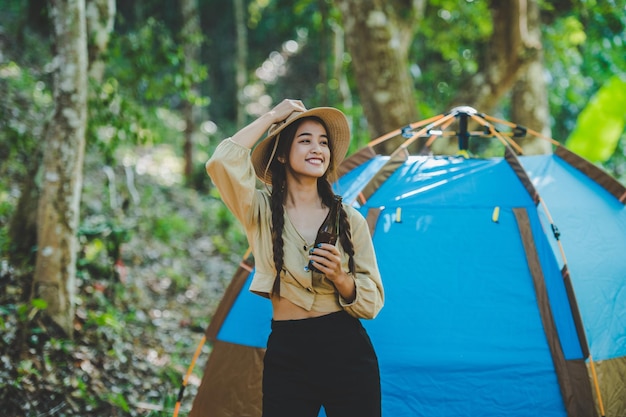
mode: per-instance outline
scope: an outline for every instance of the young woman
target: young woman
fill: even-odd
[[[264,362],[263,381],[263,417],[316,417],[323,405],[328,417],[375,417],[381,414],[380,380],[377,358],[369,338],[358,318],[373,319],[383,306],[384,292],[368,227],[363,217],[352,207],[343,203],[340,212],[340,231],[337,244],[314,244],[317,233],[335,200],[331,184],[335,170],[346,154],[350,138],[349,126],[344,114],[335,108],[316,108],[307,110],[300,100],[284,100],[270,111],[219,144],[206,166],[208,173],[218,188],[225,203],[244,227],[255,258],[255,274],[249,290],[272,300],[273,316]],[[255,174],[266,185],[257,190]],[[254,147],[268,129],[268,135]]]

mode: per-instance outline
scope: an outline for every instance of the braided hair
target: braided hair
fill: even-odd
[[[306,120],[310,120],[320,123],[328,133],[328,130],[323,120],[317,117],[305,117],[284,128],[275,139],[279,141],[275,155],[269,166],[272,180],[272,185],[270,199],[270,205],[272,212],[272,233],[273,257],[276,273],[273,289],[273,293],[280,296],[280,274],[284,265],[284,242],[283,238],[284,222],[284,205],[286,201],[286,163],[281,163],[277,158],[282,157],[286,162],[297,130],[301,123]],[[340,233],[339,240],[345,253],[349,256],[349,272],[353,274],[355,270],[354,257],[354,248],[351,237],[350,224],[345,210],[342,206],[340,213]],[[328,208],[334,203],[334,193],[329,177],[334,179],[336,167],[331,153],[330,165],[324,175],[317,180],[317,188],[323,204]],[[333,137],[328,139],[332,143]]]

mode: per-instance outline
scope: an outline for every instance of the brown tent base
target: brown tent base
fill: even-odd
[[[261,388],[263,361],[265,349],[249,347],[216,340],[204,371],[202,382],[188,417],[261,417],[262,392]]]
[[[599,361],[594,362],[596,372],[600,381],[600,387],[604,410],[604,416],[609,417],[620,417],[625,416],[626,408],[626,356],[612,359]],[[597,404],[597,396],[595,399]],[[589,373],[591,376],[591,369]]]

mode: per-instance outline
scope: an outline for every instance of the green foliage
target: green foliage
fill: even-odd
[[[87,136],[89,147],[96,146],[103,156],[105,165],[114,165],[116,160],[116,152],[123,146],[134,146],[162,141],[162,132],[167,132],[167,126],[163,125],[153,114],[154,110],[150,108],[145,108],[121,91],[119,81],[113,78],[109,78],[100,84],[93,83],[89,84],[94,93],[90,95],[89,104],[90,112]]]
[[[178,104],[182,94],[187,96],[192,85],[205,79],[207,75],[206,68],[198,65],[190,75],[184,75],[184,58],[182,47],[174,41],[170,29],[161,22],[149,17],[146,22],[134,30],[121,34],[117,33],[113,35],[108,52],[108,64],[107,74],[126,87],[125,92],[140,103],[162,105],[168,107]]]
[[[609,2],[594,2],[582,2],[574,8],[543,27],[545,65],[550,74],[548,95],[553,123],[553,137],[563,139],[568,137],[575,126],[577,118],[590,99],[608,79],[614,76],[624,76],[626,72],[626,56],[623,52],[626,41],[626,16],[623,12],[623,7],[616,7]]]
[[[476,53],[470,50],[471,46],[481,43],[488,39],[493,29],[487,2],[481,1],[464,1],[460,2],[452,0],[437,0],[428,2],[428,8],[425,14],[426,18],[420,25],[418,35],[423,40],[428,40],[428,46],[440,55],[443,62],[450,62],[455,75],[460,75],[462,71],[474,72],[477,68],[476,61],[469,58]],[[469,26],[473,30],[468,30]]]
[[[114,32],[106,56],[107,62],[105,78],[101,83],[91,82],[92,93],[90,97],[90,118],[88,137],[93,145],[99,148],[105,157],[105,163],[110,165],[114,164],[116,152],[123,146],[132,147],[142,144],[177,143],[174,139],[180,136],[181,127],[179,122],[164,116],[162,109],[178,109],[183,102],[189,102],[199,108],[206,107],[210,102],[209,98],[196,92],[195,86],[207,79],[208,71],[206,66],[185,59],[183,47],[175,41],[170,29],[164,23],[153,18],[148,18],[146,23],[133,30],[124,33]],[[198,38],[195,43],[202,42]]]
[[[8,227],[5,226],[9,221],[11,215],[13,211],[13,204],[7,200],[7,192],[0,187],[0,253],[8,253],[9,249],[10,242],[8,232]]]
[[[193,229],[188,220],[176,214],[171,214],[166,216],[154,219],[154,223],[152,227],[154,237],[165,243],[170,243],[174,238],[183,239],[194,230]]]
[[[77,264],[79,274],[90,273],[95,276],[110,279],[115,279],[119,278],[116,269],[116,265],[121,257],[122,245],[130,240],[132,236],[132,226],[122,224],[114,220],[100,216],[88,216],[79,227],[78,236],[82,249]]]
[[[245,237],[231,231],[237,227],[232,218],[218,220],[217,207],[224,208],[220,200],[198,194],[175,183],[168,186],[160,184],[150,172],[135,177],[135,185],[141,192],[139,200],[120,212],[107,205],[109,198],[102,198],[102,189],[111,189],[105,176],[99,175],[97,154],[90,154],[87,160],[80,235],[80,252],[75,336],[73,342],[60,334],[41,312],[46,306],[36,299],[31,302],[18,302],[21,286],[13,285],[11,290],[0,291],[0,360],[8,367],[0,366],[0,385],[9,387],[0,393],[0,401],[9,415],[35,416],[50,412],[57,416],[147,415],[171,416],[183,370],[188,366],[197,340],[183,332],[204,332],[212,305],[220,297],[191,299],[199,281],[217,280],[193,264],[214,265],[221,249],[211,245],[194,253],[203,255],[196,259],[191,251],[195,242],[211,241],[211,235],[223,233],[226,239],[236,239],[223,244],[227,259],[238,258],[245,248]],[[121,260],[129,272],[124,283],[110,279],[116,258]],[[122,195],[127,179],[119,174],[113,188]],[[185,407],[189,407],[195,387],[188,387]],[[166,320],[166,310],[180,319]],[[195,304],[199,305],[193,314],[186,309]],[[198,366],[194,375],[201,375],[202,367]],[[21,350],[21,339],[27,344]],[[12,281],[18,275],[10,275]]]
[[[581,76],[579,68],[582,66],[584,59],[579,49],[580,45],[577,41],[584,35],[584,29],[578,20],[572,15],[556,21],[552,26],[546,27],[544,34],[546,40],[545,47],[546,51],[545,58],[551,71],[555,75],[550,85],[551,94],[549,94],[550,108],[558,114],[567,114],[571,116],[577,113],[585,104],[588,98],[588,92],[591,86],[590,79]],[[554,137],[566,137],[564,132],[573,128],[574,120],[570,120],[563,126],[556,126]],[[566,74],[570,75],[566,78],[562,76]]]
[[[217,189],[213,189],[210,194],[214,199],[212,202],[212,210],[209,212],[211,217],[207,220],[218,231],[210,236],[217,251],[224,255],[231,253],[237,253],[242,254],[247,246],[247,241],[242,227],[232,214],[221,201]]]
[[[409,67],[415,80],[417,102],[421,115],[426,117],[447,111],[442,105],[449,103],[458,91],[463,89],[469,78],[476,73],[479,67],[479,60],[485,44],[493,29],[487,1],[469,1],[437,0],[428,2],[423,21],[419,25],[410,53]]]
[[[77,315],[73,342],[61,333],[56,326],[40,312],[48,307],[41,299],[35,299],[28,303],[7,303],[7,295],[20,290],[9,276],[9,284],[2,280],[5,292],[0,293],[0,383],[0,402],[6,415],[37,416],[47,414],[63,417],[76,415],[89,416],[115,415],[134,416],[146,415],[137,405],[141,403],[164,407],[164,411],[150,415],[171,415],[174,395],[181,379],[177,366],[189,361],[188,344],[179,344],[175,360],[157,364],[146,351],[158,352],[162,338],[154,339],[155,327],[145,312],[149,307],[147,302],[137,303],[136,288],[111,283],[108,287],[91,285],[83,281],[79,286]],[[114,303],[103,291],[117,293]]]
[[[44,133],[45,124],[52,106],[52,95],[46,83],[38,79],[37,69],[24,67],[14,61],[9,61],[4,63],[0,62],[0,92],[3,98],[0,104],[0,153],[4,163],[0,167],[0,183],[4,182],[9,178],[21,178],[29,173],[29,168],[33,163],[37,163],[40,141]]]
[[[580,114],[577,120],[576,127],[566,141],[566,147],[593,162],[605,162],[615,153],[620,137],[625,136],[626,114],[626,82],[615,75],[597,92]]]
[[[31,175],[32,167],[39,165],[40,145],[53,104],[50,82],[50,73],[53,68],[49,58],[50,39],[41,37],[24,23],[24,16],[28,11],[27,2],[11,0],[0,2],[0,67],[0,141],[0,192],[12,188],[15,182],[21,182],[26,175]]]
[[[68,339],[45,317],[46,303],[23,292],[30,273],[7,266],[5,255],[11,244],[5,227],[15,210],[23,179],[39,166],[46,123],[53,109],[51,44],[46,7],[35,7],[40,2],[7,0],[0,5],[0,157],[0,381],[0,402],[6,415],[38,416],[171,415],[182,373],[195,346],[187,331],[201,332],[230,274],[218,263],[238,260],[248,245],[241,228],[208,183],[203,167],[198,164],[193,181],[200,193],[184,188],[161,158],[146,159],[167,147],[168,161],[180,159],[183,123],[180,113],[183,101],[190,101],[219,126],[211,138],[198,143],[208,155],[224,131],[232,134],[239,91],[235,90],[234,67],[236,48],[232,2],[203,0],[199,3],[203,37],[191,40],[202,45],[202,62],[188,71],[181,43],[179,5],[158,0],[117,3],[116,27],[106,53],[104,79],[90,83],[87,163],[80,224],[75,340]],[[565,138],[579,124],[572,137],[612,139],[597,160],[603,160],[615,149],[605,164],[617,177],[626,175],[626,138],[615,139],[617,134],[601,134],[598,129],[612,124],[598,121],[597,114],[614,116],[625,106],[612,78],[625,75],[626,13],[616,2],[580,1],[564,12],[552,2],[541,2],[545,23],[542,27],[554,137]],[[309,105],[336,105],[343,99],[330,69],[338,68],[347,78],[351,96],[343,109],[353,122],[352,152],[370,140],[352,74],[349,54],[334,56],[331,41],[342,20],[331,0],[254,0],[247,3],[249,81],[262,89],[262,99],[275,102],[285,97],[302,98]],[[436,115],[476,72],[492,27],[487,0],[435,0],[428,2],[424,19],[419,21],[407,63],[416,83],[416,102],[422,116]],[[299,49],[289,56],[278,78],[266,82],[254,73],[288,41],[296,41]],[[114,186],[124,204],[109,205],[111,189],[101,173],[104,165],[119,173],[126,167],[134,170],[138,199],[130,198],[126,176],[119,175]],[[211,280],[211,290],[200,293],[197,287]],[[137,407],[143,402],[156,408],[147,412]],[[493,147],[485,150],[487,156],[502,151]],[[599,98],[582,111],[596,92]],[[165,317],[167,312],[181,320]]]

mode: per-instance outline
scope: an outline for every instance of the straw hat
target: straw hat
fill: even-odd
[[[346,117],[340,110],[329,107],[319,107],[310,109],[303,112],[292,112],[284,121],[274,124],[269,128],[267,137],[257,144],[252,152],[251,157],[252,163],[257,176],[260,180],[267,184],[271,184],[271,173],[268,167],[271,160],[274,158],[278,143],[277,138],[281,131],[294,122],[303,118],[310,117],[317,117],[321,119],[326,126],[330,145],[331,153],[335,166],[338,166],[344,158],[348,150],[350,139],[350,128]]]

